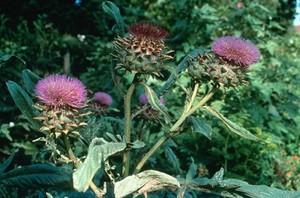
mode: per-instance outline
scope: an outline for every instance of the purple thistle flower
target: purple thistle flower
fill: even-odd
[[[55,74],[44,78],[38,82],[35,88],[35,92],[39,100],[45,104],[51,106],[58,108],[63,108],[68,106],[76,108],[82,108],[86,105],[87,99],[87,91],[83,83],[79,80],[75,78],[64,75],[59,75]]]
[[[104,92],[97,92],[94,94],[93,101],[96,103],[101,106],[107,106],[111,105],[113,101],[112,97],[108,94]]]
[[[163,39],[168,35],[168,31],[167,31],[163,28],[153,23],[149,22],[139,22],[131,25],[130,25],[129,29],[129,33],[135,37],[152,39],[153,40],[159,40]]]
[[[149,103],[148,99],[145,93],[141,93],[143,94],[140,94],[139,99],[140,104],[145,105]],[[165,100],[162,98],[160,98],[160,104],[164,104],[163,105],[165,104]]]
[[[239,38],[232,36],[227,36],[219,38],[212,44],[212,49],[214,53],[222,57],[227,60],[231,61],[238,65],[245,66],[249,66],[257,62],[259,58],[260,54],[260,53],[257,47],[252,43],[241,38]]]

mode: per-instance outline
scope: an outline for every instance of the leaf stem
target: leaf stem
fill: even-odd
[[[124,134],[127,142],[130,142],[131,140],[131,101],[132,95],[136,86],[136,85],[139,80],[139,76],[137,75],[136,74],[125,96],[124,101]],[[129,151],[125,151],[124,155],[123,156],[123,166],[122,175],[125,177],[129,175],[130,156],[130,155]]]
[[[70,159],[73,161],[75,167],[78,168],[80,164],[73,152],[71,146],[69,139],[67,135],[63,135],[65,146]],[[104,194],[99,188],[98,190],[98,188],[93,182],[92,180],[89,185],[89,186],[94,192],[98,198],[102,198]]]
[[[134,172],[134,174],[138,174],[146,162],[155,152],[163,143],[171,137],[176,136],[180,126],[185,120],[185,119],[193,113],[202,106],[215,94],[218,89],[217,87],[213,87],[211,91],[200,100],[199,103],[198,103],[186,112],[182,114],[182,115],[177,121],[170,129],[168,133],[167,133],[159,139],[157,143],[150,149],[138,164],[135,169]]]

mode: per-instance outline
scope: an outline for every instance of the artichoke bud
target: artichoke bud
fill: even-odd
[[[117,63],[116,69],[122,68],[128,71],[132,72],[136,72],[142,74],[153,74],[158,75],[162,69],[166,69],[165,68],[164,62],[172,58],[171,54],[172,50],[169,50],[167,46],[166,47],[164,43],[164,39],[168,33],[162,28],[152,23],[146,22],[142,22],[131,25],[129,31],[130,35],[129,38],[125,38],[117,37],[114,42],[115,55],[113,54]]]
[[[55,138],[59,137],[61,134],[65,134],[74,133],[75,129],[80,128],[78,127],[86,125],[81,119],[77,119],[79,118],[85,117],[83,116],[88,114],[86,113],[82,114],[77,111],[73,110],[73,108],[53,108],[48,106],[48,108],[43,108],[43,111],[41,112],[41,116],[35,118],[35,119],[43,121],[42,123],[43,125],[40,129],[40,131],[49,133],[49,137],[55,135]]]
[[[209,82],[217,83],[226,87],[232,87],[236,88],[238,85],[246,83],[245,79],[245,75],[247,67],[241,67],[229,64],[228,62],[224,60],[219,56],[211,52],[203,54],[199,54],[194,57],[191,57],[189,61],[188,72],[196,81],[200,81],[202,83],[211,83]]]

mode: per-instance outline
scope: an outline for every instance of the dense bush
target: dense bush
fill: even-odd
[[[166,43],[174,52],[174,59],[168,62],[168,68],[161,76],[147,79],[147,86],[158,92],[171,74],[175,74],[176,67],[190,52],[199,48],[209,48],[213,41],[222,36],[231,35],[248,39],[257,45],[261,53],[260,61],[251,67],[248,77],[249,85],[237,87],[238,91],[232,88],[223,89],[214,96],[214,100],[207,103],[232,121],[245,128],[264,141],[254,142],[240,137],[229,132],[225,125],[205,110],[201,110],[196,119],[209,121],[203,125],[212,125],[212,135],[209,139],[200,133],[194,133],[195,129],[188,127],[192,121],[182,126],[184,133],[169,140],[150,158],[144,169],[153,169],[182,177],[187,174],[191,177],[211,177],[223,166],[226,177],[239,179],[258,185],[266,185],[286,190],[299,190],[300,154],[299,140],[300,122],[299,108],[300,94],[299,84],[300,44],[299,34],[292,29],[291,24],[293,11],[291,2],[282,0],[262,1],[256,0],[247,2],[231,1],[198,1],[194,0],[176,1],[169,0],[159,1],[130,1],[113,1],[120,9],[125,27],[139,21],[150,21],[165,27],[169,32]],[[112,59],[113,47],[112,41],[116,36],[121,34],[113,18],[102,9],[102,1],[82,1],[79,6],[72,2],[53,1],[43,4],[38,1],[31,1],[27,4],[0,3],[1,16],[0,29],[0,67],[2,92],[0,102],[1,125],[0,138],[3,143],[0,154],[0,161],[4,162],[9,156],[16,153],[9,168],[47,162],[50,154],[42,142],[31,141],[40,137],[39,132],[33,132],[32,125],[19,111],[15,106],[5,83],[11,81],[21,84],[27,89],[24,76],[29,69],[42,78],[54,73],[63,73],[80,78],[89,90],[89,98],[94,93],[100,91],[106,92],[113,96],[113,103],[106,115],[96,119],[94,124],[91,117],[88,123],[90,131],[109,140],[104,132],[123,136],[123,98],[119,93],[129,88],[134,75],[121,71],[114,71]],[[132,140],[138,139],[146,143],[145,147],[133,152],[131,165],[135,166],[143,155],[163,133],[166,124],[148,122],[138,116],[132,123]],[[183,72],[178,78],[175,86],[164,95],[170,115],[177,118],[181,115],[182,103],[193,84],[187,73]],[[113,156],[110,162],[116,166],[116,172],[96,175],[108,182],[109,177],[122,169],[120,156]],[[133,93],[132,102],[137,105],[139,95],[144,92],[145,87],[141,86]],[[74,148],[76,155],[86,154],[87,149],[77,142]],[[39,192],[20,190],[15,194],[26,193],[33,196]],[[209,87],[201,86],[199,93],[205,95]],[[162,191],[157,196],[166,196],[173,193]],[[133,113],[140,110],[141,106],[133,106]],[[185,195],[196,196],[193,191],[187,191]],[[115,83],[112,79],[112,71],[116,75]],[[63,196],[69,192],[65,191],[59,195]],[[86,139],[91,140],[91,136],[86,135]],[[63,179],[68,176],[60,175]]]

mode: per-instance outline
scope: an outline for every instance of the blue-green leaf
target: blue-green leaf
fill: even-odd
[[[189,167],[188,173],[186,175],[186,180],[189,181],[191,180],[196,176],[197,172],[197,167],[195,163],[193,162],[192,162]]]
[[[157,190],[173,188],[175,188],[175,189],[180,187],[180,185],[177,179],[165,173],[153,170],[147,170],[145,171],[140,173],[136,175],[129,176],[120,181],[119,181],[115,183],[114,192],[116,198],[121,198],[133,194],[136,196],[140,194]]]
[[[36,164],[20,168],[14,169],[8,172],[4,173],[0,175],[0,184],[8,187],[29,188],[29,189],[36,188],[50,187],[67,188],[72,188],[72,181],[71,176],[64,172],[59,168],[46,164]]]
[[[89,147],[88,154],[86,158],[83,163],[73,174],[73,179],[74,187],[77,191],[84,192],[88,189],[89,185],[93,178],[96,172],[102,167],[102,163],[110,156],[118,152],[122,151],[126,148],[126,144],[125,142],[115,143],[105,141],[103,138],[94,138]]]
[[[164,115],[168,122],[170,122],[172,121],[172,117],[168,114],[167,109],[164,105],[161,104],[159,99],[154,91],[146,84],[142,82],[139,83],[144,87],[144,88],[147,98],[150,104],[153,109],[159,111]]]
[[[125,35],[124,34],[124,22],[119,9],[113,2],[109,1],[106,1],[102,3],[102,7],[105,12],[114,18],[116,22],[116,26],[113,27],[113,30],[121,36]]]
[[[10,54],[0,54],[0,68],[8,62],[14,59],[16,59],[20,61],[25,65],[26,65],[26,62],[22,59],[17,56]]]
[[[180,161],[176,155],[173,151],[170,144],[169,145],[167,141],[167,145],[164,147],[165,153],[165,155],[167,159],[172,165],[175,169],[176,171],[180,172],[181,170],[180,165]],[[174,141],[173,143],[176,145],[176,144]],[[172,141],[174,140],[170,140],[168,141]]]
[[[14,157],[15,153],[13,153],[9,158],[5,160],[5,162],[0,165],[0,173],[3,173],[11,163]]]
[[[193,125],[192,126],[192,130],[195,132],[200,133],[207,137],[207,138],[211,140],[212,130],[212,129],[211,125],[204,121],[197,118],[193,116],[190,116],[189,119],[189,121],[190,119]]]
[[[26,89],[28,93],[29,93],[33,96],[35,96],[35,92],[34,90],[37,83],[41,78],[32,72],[28,69],[24,69],[26,70],[23,70],[22,75],[22,79]]]
[[[224,169],[221,167],[220,171],[216,172],[214,176],[211,179],[207,178],[195,178],[191,180],[183,180],[185,187],[186,188],[200,191],[213,194],[218,194],[225,197],[240,198],[248,197],[251,198],[295,198],[300,196],[300,192],[285,191],[274,188],[269,187],[262,185],[251,185],[241,180],[233,179],[223,179],[224,173]]]
[[[33,107],[33,103],[34,104],[32,100],[24,90],[16,83],[12,81],[9,81],[5,84],[7,84],[7,86],[12,98],[14,101],[16,105],[25,116],[28,121],[32,124],[32,128],[37,130],[41,127],[39,127],[39,122],[33,118],[36,117],[40,114],[39,113],[38,110]]]
[[[211,107],[207,106],[204,106],[204,108],[208,110],[213,115],[221,120],[229,130],[242,137],[248,139],[256,141],[260,140],[260,139],[249,132],[249,131],[233,122],[230,120],[226,118],[220,113],[216,110]]]

